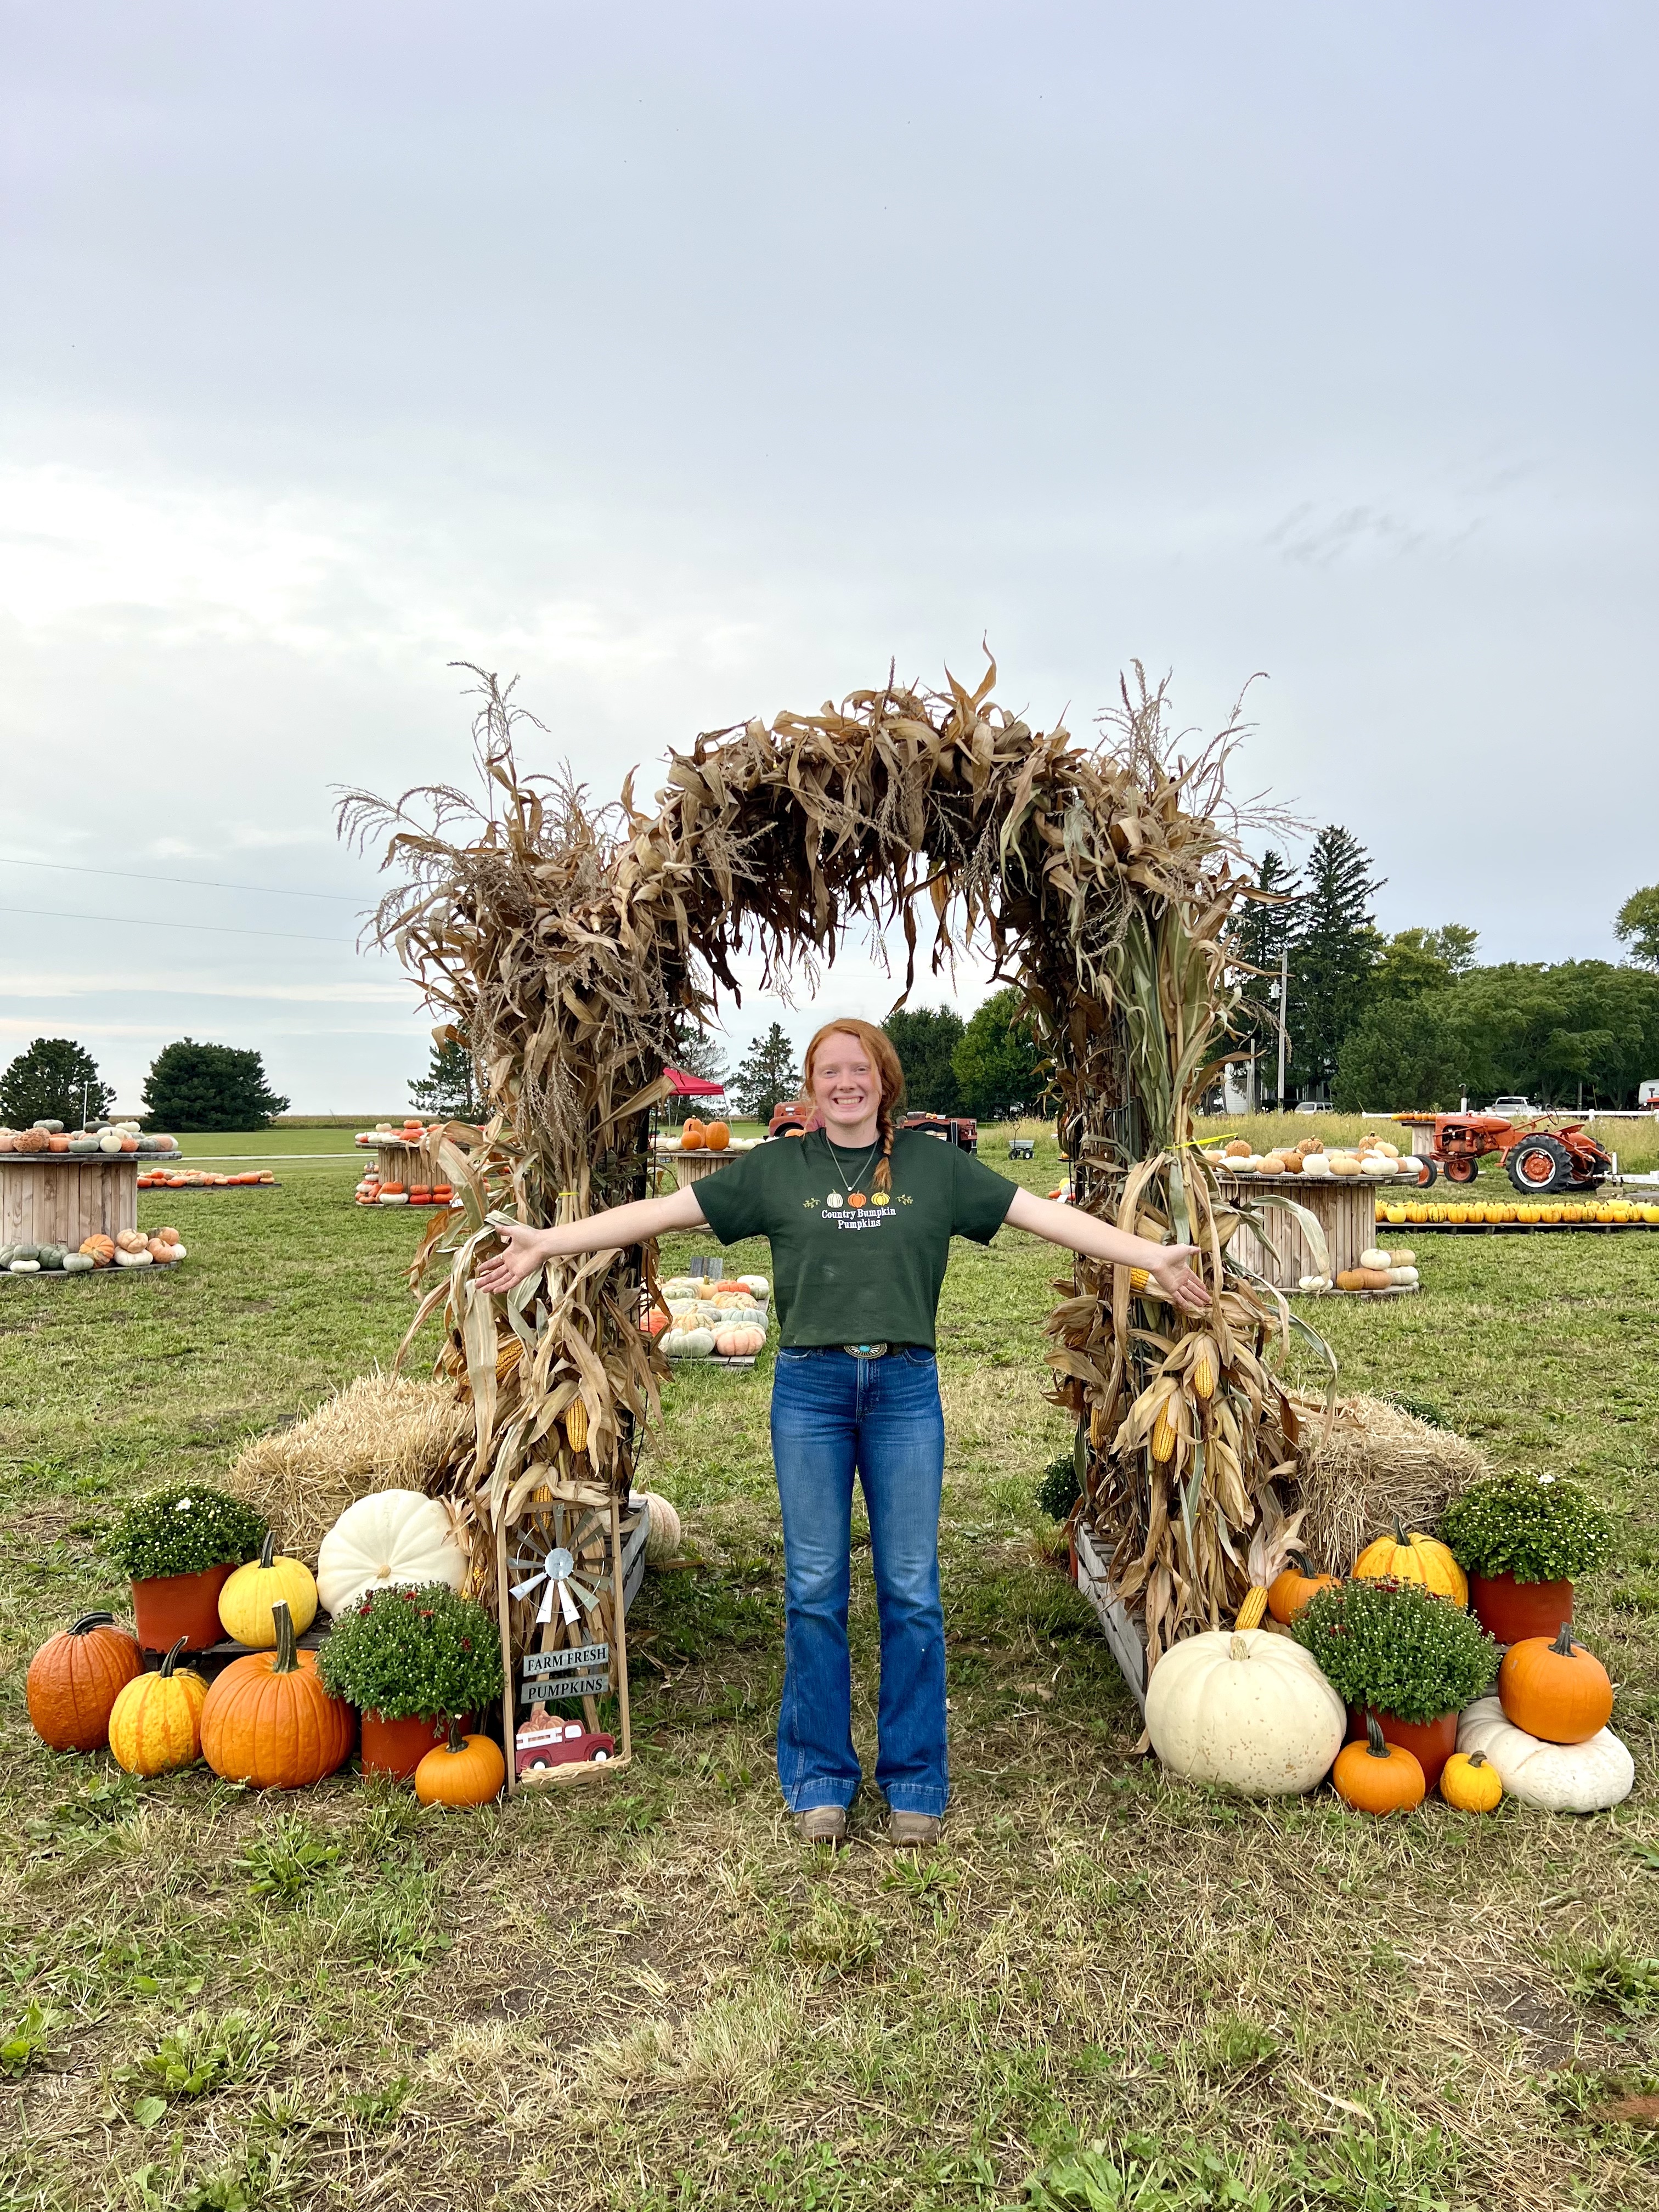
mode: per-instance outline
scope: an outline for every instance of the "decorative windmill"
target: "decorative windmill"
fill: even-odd
[[[497,1587],[505,1676],[503,1710],[509,1790],[526,1782],[565,1781],[622,1766],[631,1755],[628,1694],[619,1505],[611,1492],[590,1483],[547,1483],[497,1528]],[[615,1694],[619,1709],[617,1735],[599,1731],[597,1698]],[[580,1700],[585,1723],[575,1724],[559,1706]]]

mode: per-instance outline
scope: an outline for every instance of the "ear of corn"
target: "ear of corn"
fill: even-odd
[[[1192,1361],[1191,1377],[1194,1393],[1199,1399],[1207,1401],[1212,1397],[1218,1380],[1219,1364],[1216,1346],[1206,1335],[1200,1340]]]
[[[1178,1432],[1172,1417],[1173,1400],[1170,1400],[1160,1410],[1152,1431],[1150,1446],[1152,1460],[1158,1464],[1166,1464],[1174,1458],[1178,1440]]]
[[[1138,1292],[1146,1290],[1151,1279],[1149,1271],[1140,1267],[1132,1267],[1129,1271],[1129,1279],[1132,1291]]]
[[[589,1432],[589,1424],[586,1408],[581,1399],[577,1397],[567,1409],[564,1415],[564,1425],[568,1439],[573,1452],[580,1454],[586,1449]]]
[[[1236,1631],[1249,1631],[1260,1626],[1265,1616],[1267,1602],[1267,1591],[1259,1584],[1250,1588],[1238,1610],[1234,1624]]]

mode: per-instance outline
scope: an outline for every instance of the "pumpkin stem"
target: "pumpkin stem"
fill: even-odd
[[[1401,1519],[1396,1515],[1394,1523],[1395,1540],[1397,1546],[1403,1548],[1411,1548],[1412,1539],[1404,1529]]]
[[[1563,1621],[1556,1638],[1551,1645],[1552,1650],[1558,1656],[1571,1657],[1574,1649],[1571,1621]]]
[[[175,1665],[179,1655],[185,1650],[188,1638],[182,1635],[163,1658],[158,1671],[161,1679],[172,1679]]]
[[[70,1624],[66,1632],[76,1637],[87,1634],[95,1627],[114,1625],[114,1615],[108,1611],[95,1611],[81,1615]]]
[[[452,1753],[458,1753],[465,1750],[465,1747],[459,1728],[460,1716],[453,1714],[448,1718],[447,1751]]]
[[[277,1600],[270,1606],[276,1641],[271,1672],[275,1674],[292,1674],[299,1671],[297,1647],[291,1612],[287,1600]]]
[[[1250,1650],[1243,1633],[1234,1633],[1230,1646],[1230,1658],[1234,1661],[1247,1660],[1250,1655]]]
[[[1480,1750],[1476,1750],[1468,1755],[1468,1763],[1470,1766],[1478,1768],[1486,1765],[1487,1761],[1486,1753]]]
[[[267,1529],[258,1555],[258,1567],[263,1571],[270,1571],[273,1565],[274,1547],[274,1530]]]
[[[1391,1751],[1383,1736],[1375,1714],[1367,1711],[1366,1722],[1368,1753],[1370,1756],[1386,1760],[1391,1757]]]

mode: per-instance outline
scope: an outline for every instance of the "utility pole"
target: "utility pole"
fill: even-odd
[[[1288,946],[1281,950],[1281,974],[1277,991],[1279,1040],[1277,1092],[1278,1111],[1285,1111],[1285,1092],[1288,1047],[1285,1019],[1288,983]]]

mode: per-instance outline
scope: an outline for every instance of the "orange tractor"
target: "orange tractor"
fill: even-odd
[[[1425,1167],[1419,1188],[1431,1184],[1442,1170],[1449,1182],[1464,1185],[1475,1181],[1480,1158],[1493,1152],[1502,1154],[1505,1171],[1516,1191],[1530,1197],[1565,1191],[1595,1191],[1614,1170],[1613,1157],[1587,1133],[1582,1123],[1522,1127],[1495,1114],[1402,1114],[1394,1117],[1401,1124],[1434,1131],[1430,1152],[1418,1154]]]

